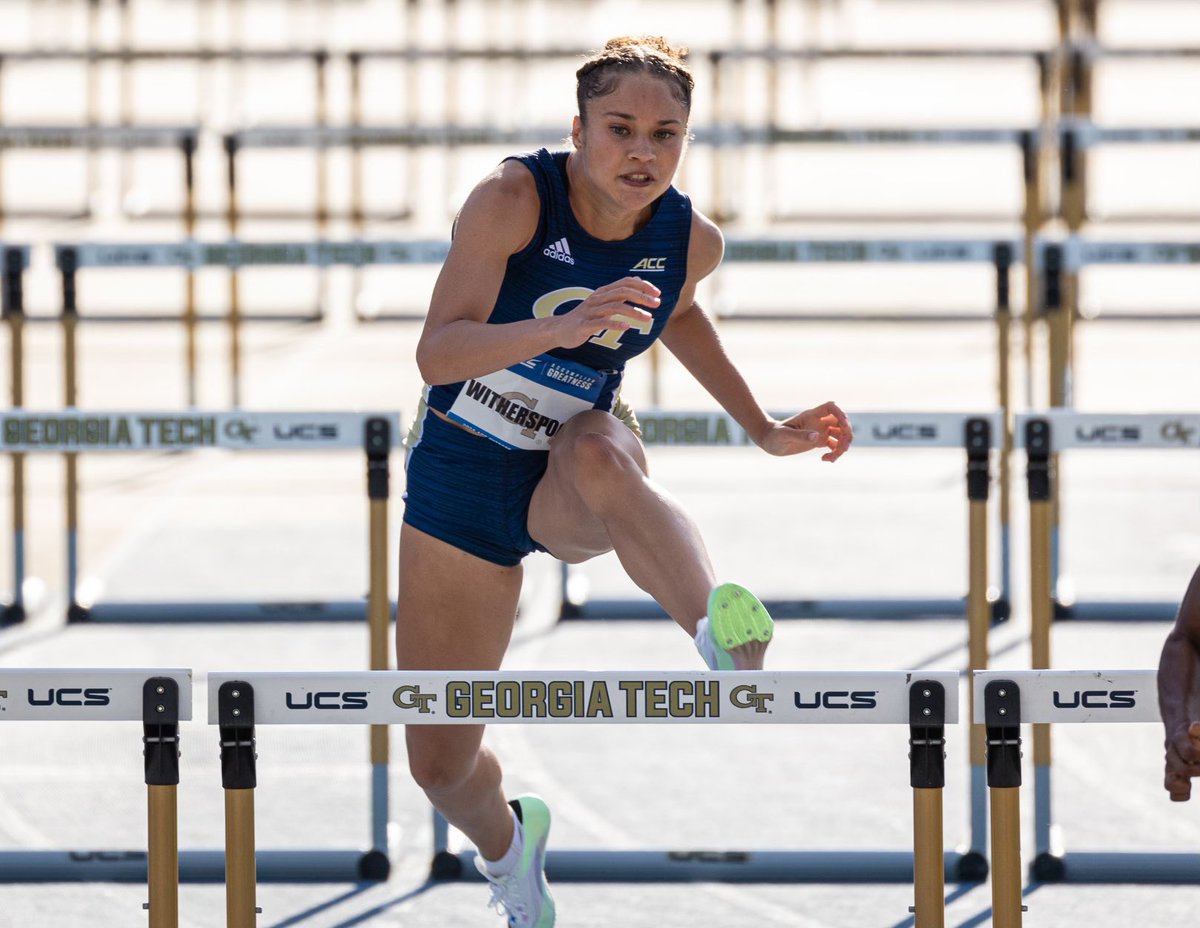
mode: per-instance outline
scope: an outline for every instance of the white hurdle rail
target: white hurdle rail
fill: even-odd
[[[944,879],[957,871],[957,853],[944,851],[941,804],[944,770],[944,727],[957,721],[957,671],[652,673],[559,671],[555,672],[397,671],[380,673],[210,673],[208,723],[220,726],[226,797],[229,874],[227,884],[227,909],[230,928],[250,928],[255,913],[253,791],[256,779],[255,724],[672,724],[902,724],[910,726],[910,777],[914,790],[914,851],[745,851],[711,855],[655,850],[549,850],[545,863],[550,880],[598,882],[719,880],[733,882],[915,882],[917,928],[944,925]],[[435,838],[434,879],[480,879],[471,863],[475,852],[451,853],[444,828]]]
[[[1035,736],[1051,724],[1096,723],[1161,723],[1157,700],[1156,671],[1148,669],[1130,670],[1013,670],[976,673],[973,680],[974,722],[987,726],[989,745],[988,759],[993,819],[993,924],[998,928],[1015,928],[1022,924],[1019,809],[1021,724],[1032,724]],[[1030,867],[1030,879],[1047,882],[1180,884],[1200,882],[1200,853],[1128,851],[1077,851],[1049,854],[1039,850]],[[1048,798],[1039,797],[1034,802],[1048,804]]]
[[[53,882],[147,882],[149,891],[148,915],[150,928],[174,928],[178,923],[179,852],[177,842],[177,786],[179,782],[179,722],[192,719],[192,671],[184,669],[159,670],[70,668],[66,669],[0,669],[0,723],[81,721],[92,722],[142,722],[147,791],[148,841],[147,851],[103,849],[67,850],[0,849],[0,883]],[[203,864],[210,869],[216,864],[219,881],[220,852],[210,852]]]

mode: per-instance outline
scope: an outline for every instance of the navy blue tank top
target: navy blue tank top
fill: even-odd
[[[594,408],[612,410],[626,362],[649,348],[657,340],[675,308],[686,279],[692,212],[690,199],[672,186],[655,202],[649,223],[628,238],[613,242],[598,240],[585,231],[575,218],[568,199],[566,175],[567,152],[540,151],[515,157],[533,173],[540,200],[540,214],[537,232],[528,246],[508,259],[506,273],[487,323],[502,324],[568,312],[597,288],[631,275],[652,282],[661,292],[661,304],[651,311],[654,322],[643,331],[635,328],[602,332],[577,347],[553,349],[549,355],[585,365],[609,375]],[[446,412],[457,397],[464,383],[432,386],[427,392],[427,403],[438,412]]]

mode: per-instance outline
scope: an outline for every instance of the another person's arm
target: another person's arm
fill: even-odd
[[[1157,676],[1160,711],[1164,725],[1166,757],[1164,785],[1173,801],[1187,801],[1191,794],[1191,777],[1200,776],[1200,720],[1192,719],[1191,708],[1196,663],[1200,655],[1200,568],[1198,568],[1183,598],[1175,624],[1163,646]]]
[[[711,319],[695,301],[696,284],[716,268],[722,258],[724,245],[720,231],[710,220],[695,211],[689,248],[689,272],[676,309],[663,332],[662,341],[696,379],[747,432],[757,445],[773,455],[791,455],[819,448],[827,449],[822,460],[835,461],[849,448],[853,436],[848,418],[834,402],[828,402],[781,421],[770,416],[755,399],[743,377],[726,353]]]
[[[512,160],[503,163],[471,192],[460,213],[450,251],[437,280],[415,356],[425,382],[432,385],[454,383],[500,370],[558,347],[575,347],[605,329],[627,329],[631,323],[650,320],[650,314],[630,303],[657,306],[658,288],[635,278],[626,278],[599,288],[569,313],[542,319],[529,319],[502,325],[487,324],[506,272],[508,259],[530,243],[538,227],[540,205],[534,179],[526,167]]]

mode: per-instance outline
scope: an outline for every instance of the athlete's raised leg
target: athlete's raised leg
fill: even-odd
[[[602,411],[589,411],[572,418],[552,441],[548,468],[531,501],[528,520],[529,534],[558,558],[574,564],[614,549],[630,578],[652,596],[687,633],[695,638],[700,620],[708,614],[710,594],[717,588],[714,569],[695,523],[676,500],[649,477],[644,449],[635,435],[618,419]],[[726,649],[733,666],[743,669],[760,668],[770,636],[769,627]]]

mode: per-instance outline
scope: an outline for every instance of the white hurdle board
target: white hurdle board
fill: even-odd
[[[985,724],[984,689],[990,682],[1011,681],[1019,687],[1021,723],[1160,723],[1155,670],[1133,670],[1062,670],[978,671],[973,675],[974,719],[975,724]]]
[[[694,673],[676,672],[460,672],[365,671],[361,672],[331,672],[209,673],[209,724],[218,724],[218,696],[223,683],[246,683],[253,688],[254,724],[695,723],[864,724],[910,724],[909,687],[916,679],[938,682],[946,689],[945,724],[957,722],[958,671],[800,672],[747,671]]]
[[[187,669],[121,669],[57,668],[53,669],[0,669],[0,721],[143,721],[143,687],[148,680],[158,677],[172,679],[178,687],[179,721],[192,719],[192,672]]]

